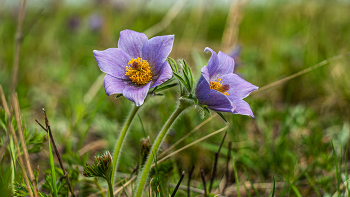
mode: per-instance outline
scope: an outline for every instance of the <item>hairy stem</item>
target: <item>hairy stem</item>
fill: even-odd
[[[117,168],[119,157],[124,140],[124,139],[129,128],[131,124],[131,123],[140,107],[135,105],[130,114],[118,139],[117,142],[113,156],[112,165],[113,167],[111,179],[112,186],[114,182],[114,180],[115,174],[117,170]],[[112,192],[113,194],[113,191]]]
[[[109,197],[113,197],[114,196],[113,193],[113,185],[111,181],[107,181],[109,190]]]
[[[180,99],[180,103],[178,107],[167,121],[163,128],[158,135],[153,145],[143,169],[140,173],[138,177],[137,186],[136,197],[141,197],[144,188],[151,166],[161,144],[164,140],[167,133],[170,128],[179,115],[187,108],[191,106],[194,103],[186,99]]]

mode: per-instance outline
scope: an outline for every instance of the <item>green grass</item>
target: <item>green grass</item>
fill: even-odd
[[[123,7],[114,7],[104,3],[79,7],[60,6],[56,7],[48,3],[40,15],[39,8],[27,9],[23,32],[28,32],[23,42],[17,90],[23,119],[29,133],[44,132],[35,122],[34,118],[43,122],[41,108],[46,109],[56,143],[62,154],[64,162],[72,167],[93,161],[93,156],[108,150],[113,151],[119,133],[132,106],[131,102],[124,98],[107,97],[102,87],[90,102],[84,102],[84,97],[101,73],[91,50],[101,50],[117,46],[120,30],[129,29],[142,32],[160,21],[166,12],[157,12],[134,5]],[[265,197],[273,191],[277,197],[283,194],[290,196],[320,196],[333,195],[345,180],[341,180],[341,175],[347,175],[347,152],[349,140],[350,96],[349,57],[345,57],[285,83],[250,96],[246,100],[251,106],[256,119],[238,115],[224,114],[229,123],[228,135],[219,159],[216,187],[225,173],[227,142],[233,141],[232,153],[237,171],[231,170],[229,187],[235,187],[235,172],[240,184],[255,183],[257,187],[247,188],[252,196],[257,196],[255,190]],[[237,40],[242,50],[235,71],[248,81],[260,87],[293,74],[331,57],[350,51],[349,4],[335,1],[305,1],[298,3],[284,1],[262,5],[248,4],[244,10]],[[171,58],[184,58],[193,71],[195,80],[199,79],[200,69],[211,56],[203,52],[206,45],[219,52],[229,7],[218,8],[207,5],[201,20],[191,17],[191,9],[183,9],[170,25],[157,35],[175,34],[175,42]],[[166,120],[175,109],[179,93],[178,86],[164,92],[164,97],[151,98],[140,110],[139,117],[134,120],[123,149],[119,170],[124,173],[131,173],[132,169],[140,159],[140,139],[149,136],[152,143]],[[173,183],[177,184],[178,172],[184,170],[188,175],[191,165],[197,165],[192,178],[201,183],[199,168],[203,168],[209,181],[216,152],[223,136],[218,134],[173,156],[173,175],[168,179]],[[10,91],[16,24],[15,9],[0,8],[0,83],[8,97]],[[180,118],[170,132],[163,149],[173,144],[203,121],[198,108],[192,108]],[[182,147],[224,126],[221,117],[217,117],[180,143],[175,149]],[[31,153],[32,166],[39,166],[39,183],[43,178],[45,170],[50,169],[47,141],[39,151]],[[89,16],[98,12],[105,20],[99,31],[89,30]],[[87,196],[92,189],[80,174],[81,181],[74,188]],[[11,169],[10,154],[7,150],[1,161],[1,171]],[[103,139],[100,144],[81,156],[78,151],[83,147]],[[69,21],[73,18],[78,18],[79,24],[75,29],[69,28]],[[0,127],[1,146],[6,137],[6,127]],[[15,182],[20,179],[20,170],[17,164]],[[0,181],[11,180],[7,174],[0,176]],[[241,196],[246,196],[246,190],[240,189]],[[186,194],[178,191],[177,196]],[[99,182],[105,188],[104,181]],[[186,184],[186,176],[182,184]]]

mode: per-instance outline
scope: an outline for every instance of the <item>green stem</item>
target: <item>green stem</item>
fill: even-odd
[[[109,197],[114,197],[113,192],[113,185],[111,181],[107,181],[109,189]]]
[[[138,176],[137,185],[136,197],[141,197],[147,178],[152,164],[157,152],[167,133],[170,128],[179,115],[187,108],[191,106],[193,103],[193,101],[185,99],[182,98],[178,107],[175,111],[167,121],[163,128],[158,135],[153,145],[143,169],[142,170]]]
[[[113,156],[112,165],[113,167],[111,179],[111,183],[114,183],[114,179],[117,168],[118,162],[120,157],[119,157],[124,140],[124,139],[129,128],[131,124],[131,123],[140,107],[135,105],[130,114],[118,139]],[[112,192],[113,194],[113,191]]]

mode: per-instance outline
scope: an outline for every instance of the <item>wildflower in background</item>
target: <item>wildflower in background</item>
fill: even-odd
[[[94,50],[93,52],[101,70],[107,74],[104,79],[105,90],[108,96],[109,95],[121,93],[128,99],[134,102],[138,106],[142,105],[147,95],[149,89],[159,85],[172,77],[172,70],[169,64],[166,60],[172,49],[174,39],[174,35],[160,36],[154,37],[148,40],[147,35],[130,30],[121,31],[118,43],[118,48],[110,48],[103,51]]]
[[[79,27],[81,23],[81,18],[78,16],[74,16],[70,18],[69,19],[67,23],[68,28],[72,31],[74,31],[78,30]]]
[[[96,13],[89,15],[89,28],[93,31],[99,31],[101,28],[104,22],[103,18],[100,14]]]
[[[229,112],[236,114],[248,115],[254,117],[253,113],[248,103],[241,99],[246,97],[253,91],[258,89],[258,87],[251,84],[243,79],[237,75],[233,73],[234,67],[234,60],[230,57],[224,53],[220,51],[218,55],[211,49],[207,47],[204,51],[211,51],[212,55],[208,62],[208,65],[204,66],[201,70],[201,76],[199,80],[195,91],[197,99],[199,104],[207,106],[208,108],[216,111]]]
[[[235,65],[234,65],[236,68],[240,66],[241,64],[240,58],[239,56],[241,52],[241,50],[242,50],[240,45],[236,45],[238,46],[233,47],[228,54],[228,55],[234,59]]]

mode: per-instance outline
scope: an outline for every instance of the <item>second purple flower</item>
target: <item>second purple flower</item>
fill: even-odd
[[[110,48],[103,51],[94,50],[93,52],[100,69],[107,74],[104,79],[105,90],[107,95],[118,94],[122,93],[126,98],[134,102],[138,106],[143,104],[149,90],[149,89],[159,85],[172,77],[172,69],[166,60],[172,49],[175,35],[159,36],[148,39],[145,34],[129,30],[121,31],[118,43],[118,48]]]
[[[233,73],[234,67],[234,60],[230,57],[221,51],[217,54],[211,49],[207,47],[204,51],[211,51],[212,55],[208,62],[208,65],[204,66],[201,70],[201,77],[197,84],[196,91],[196,95],[199,104],[207,106],[208,108],[216,111],[229,112],[236,114],[248,115],[254,117],[253,113],[248,103],[243,100],[246,97],[254,90],[258,89],[258,87],[251,84],[243,79],[237,75]]]

